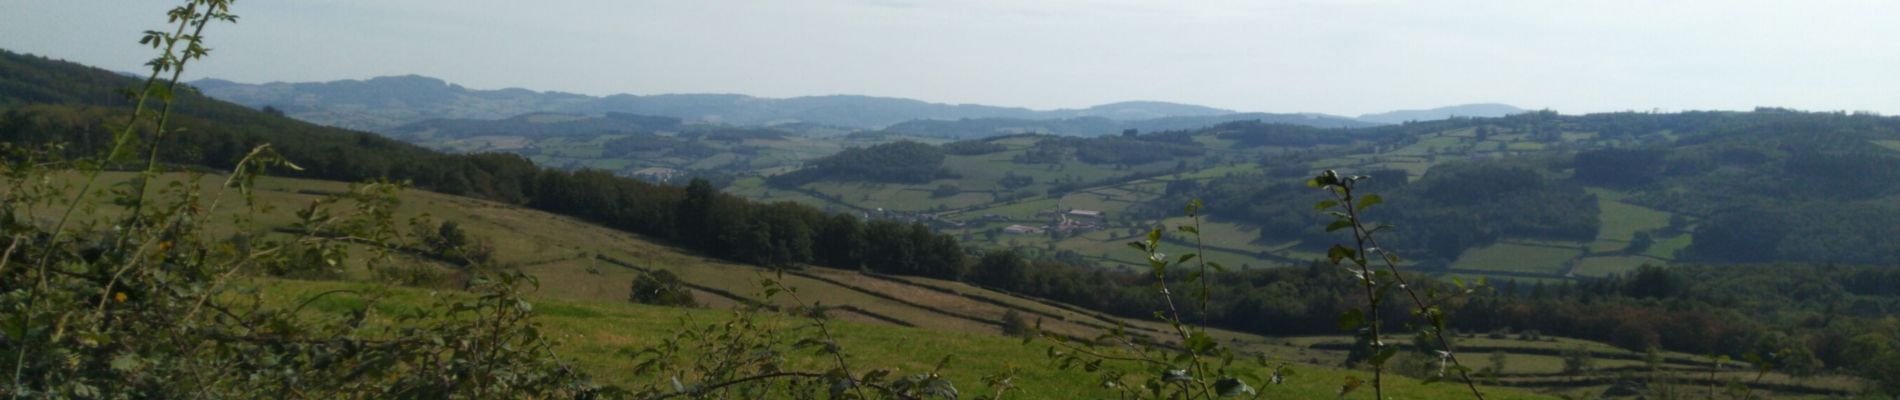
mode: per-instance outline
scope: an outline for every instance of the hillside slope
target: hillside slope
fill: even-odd
[[[1321,256],[1337,236],[1321,230],[1323,216],[1308,208],[1322,196],[1301,181],[1327,168],[1376,177],[1370,189],[1399,207],[1374,211],[1371,218],[1399,226],[1388,244],[1426,271],[1463,277],[1486,276],[1530,281],[1587,279],[1625,273],[1643,264],[1765,262],[1895,263],[1900,242],[1868,238],[1890,237],[1900,225],[1900,151],[1900,118],[1766,109],[1751,112],[1617,113],[1573,116],[1544,112],[1500,118],[1465,118],[1355,129],[1323,129],[1283,124],[1235,122],[1194,130],[1093,138],[1017,135],[944,144],[942,158],[912,158],[900,163],[820,159],[784,176],[825,175],[817,166],[854,162],[857,170],[943,170],[913,181],[880,181],[836,173],[824,179],[737,179],[726,190],[757,199],[783,200],[926,221],[969,242],[1042,254],[1069,252],[1096,265],[1140,267],[1140,258],[1111,251],[1150,226],[1180,224],[1179,206],[1197,198],[1221,233],[1212,246],[1214,259],[1228,265],[1298,265]],[[1821,217],[1800,217],[1793,210],[1832,209]]]
[[[1085,388],[1100,391],[1089,372],[1034,368],[1047,363],[1041,346],[999,334],[1000,317],[1011,309],[1033,320],[1052,335],[1088,338],[1122,325],[1136,335],[1165,339],[1165,324],[1110,317],[1064,304],[977,288],[960,283],[912,277],[892,277],[823,269],[780,272],[704,258],[641,238],[564,217],[497,203],[406,189],[394,220],[455,221],[472,239],[493,245],[499,266],[521,269],[537,277],[538,320],[558,342],[559,351],[608,384],[628,384],[653,377],[633,373],[631,359],[618,355],[621,350],[657,344],[672,330],[682,329],[681,320],[718,321],[732,317],[724,311],[756,297],[761,279],[776,279],[799,292],[803,300],[832,307],[828,314],[839,321],[841,343],[861,362],[909,370],[928,368],[947,354],[956,356],[946,376],[973,387],[986,375],[1016,368],[1021,389],[1031,398],[1047,398]],[[1331,393],[1346,376],[1368,379],[1367,372],[1335,369],[1330,362],[1338,353],[1308,350],[1257,336],[1215,330],[1209,332],[1232,347],[1297,365],[1298,378],[1274,389],[1304,394]],[[281,230],[294,220],[289,212],[324,196],[349,192],[349,183],[266,177],[257,184],[256,201],[273,211],[258,213],[239,207],[222,208],[210,221],[227,221],[246,214],[264,230]],[[341,289],[354,289],[354,293],[379,293],[379,308],[419,307],[433,297],[421,288],[389,288],[373,283],[255,277],[250,281],[283,302]],[[628,282],[642,270],[668,270],[683,278],[706,309],[680,309],[627,304]],[[1453,385],[1419,386],[1415,380],[1395,379],[1390,388],[1426,399],[1457,398],[1463,389]],[[363,303],[345,295],[319,300],[313,308],[322,312],[347,314]],[[210,174],[195,181],[208,198],[236,198],[234,189],[215,190],[225,177]],[[426,264],[451,273],[463,267],[405,256],[399,262]],[[1542,398],[1525,392],[1492,387],[1489,392],[1506,399]],[[802,324],[797,319],[774,317],[768,322],[787,330]],[[358,266],[351,266],[347,280],[376,280]],[[133,179],[132,173],[103,174],[103,184]],[[171,174],[160,179],[189,184],[186,174]],[[115,214],[85,212],[81,219],[109,218]],[[231,232],[225,222],[216,222],[213,232]],[[451,281],[435,289],[455,293]],[[794,305],[789,298],[775,297],[781,306]]]

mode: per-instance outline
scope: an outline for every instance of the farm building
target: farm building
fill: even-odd
[[[670,168],[660,167],[650,167],[632,171],[629,175],[633,177],[648,180],[662,182],[666,182],[683,175],[682,171]]]
[[[1030,234],[1036,234],[1041,233],[1044,229],[1021,225],[1010,225],[1010,226],[1003,228],[1003,232],[1009,234],[1023,235]]]
[[[1078,209],[1072,209],[1066,213],[1072,217],[1095,218],[1099,219],[1104,217],[1105,213],[1101,211]]]

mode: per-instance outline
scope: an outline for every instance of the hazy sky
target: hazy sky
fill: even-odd
[[[248,82],[352,79],[412,73],[437,77],[473,88],[518,87],[592,94],[739,93],[770,97],[833,94],[896,96],[939,102],[1069,109],[1122,100],[1178,101],[1246,111],[1360,113],[1476,102],[1499,102],[1571,113],[1620,110],[1745,109],[1760,105],[1900,114],[1900,1],[1593,0],[1589,1],[1307,1],[837,0],[495,1],[481,0],[240,0],[233,4],[240,24],[212,26],[207,33],[214,54],[188,75]],[[171,0],[0,0],[0,47],[131,72],[153,54],[135,43],[140,31],[159,28]]]

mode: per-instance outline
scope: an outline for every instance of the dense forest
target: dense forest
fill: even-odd
[[[929,144],[907,141],[899,141],[867,147],[847,149],[839,153],[808,162],[807,167],[794,172],[771,177],[770,182],[783,187],[793,187],[806,183],[826,180],[910,183],[926,183],[932,180],[955,176],[942,168],[946,153],[944,149]]]

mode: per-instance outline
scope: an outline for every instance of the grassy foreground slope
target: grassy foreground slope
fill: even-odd
[[[395,220],[429,218],[435,221],[453,221],[473,237],[493,244],[496,265],[528,271],[541,281],[535,296],[542,322],[561,340],[560,351],[609,383],[625,383],[642,378],[632,374],[633,359],[621,353],[665,339],[686,320],[704,324],[731,317],[727,310],[760,292],[759,280],[772,277],[799,289],[805,300],[835,307],[828,315],[843,322],[841,336],[865,365],[897,367],[914,372],[928,369],[949,352],[959,354],[950,376],[964,385],[976,385],[982,376],[1015,368],[1025,389],[1044,397],[1075,387],[1099,389],[1091,373],[1050,371],[1044,344],[1023,345],[1018,340],[1000,335],[1002,315],[1013,310],[1060,336],[1091,337],[1116,324],[1127,324],[1132,332],[1166,339],[1165,325],[1149,321],[1120,318],[1059,303],[989,290],[959,282],[913,277],[892,277],[815,267],[780,275],[762,268],[708,258],[638,236],[527,208],[419,190],[404,190]],[[1369,379],[1368,372],[1341,370],[1336,367],[1347,355],[1341,337],[1280,339],[1211,329],[1213,335],[1239,350],[1294,364],[1300,373],[1289,388],[1307,398],[1335,392],[1347,374]],[[1579,396],[1597,394],[1614,381],[1575,383],[1569,375],[1551,376],[1562,362],[1550,354],[1567,347],[1534,345],[1523,351],[1514,341],[1500,350],[1509,357],[1504,384]],[[348,192],[349,183],[286,178],[260,179],[255,198],[275,209],[255,216],[263,231],[290,225],[295,210],[328,194]],[[679,275],[708,309],[694,310],[627,305],[629,282],[642,270],[663,270]],[[345,286],[363,287],[370,284],[320,281],[260,280],[277,298],[292,299]],[[431,291],[402,290],[378,308],[423,304]],[[1818,390],[1852,390],[1854,382],[1806,384],[1776,373],[1769,383],[1793,384]],[[214,221],[226,221],[244,211],[233,192],[225,191],[226,205]],[[362,300],[324,299],[317,308],[338,312],[361,306]],[[1636,361],[1598,357],[1598,367],[1635,369]],[[1434,385],[1420,392],[1459,398],[1453,385]],[[1483,366],[1490,350],[1467,351],[1466,365]],[[1697,374],[1707,367],[1691,361],[1669,363],[1670,367]],[[456,267],[416,257],[404,262],[431,264],[444,271],[456,271]],[[200,176],[200,188],[215,188],[224,176]],[[102,184],[131,180],[131,173],[107,173]],[[1601,351],[1612,351],[1609,345],[1566,339],[1566,344],[1588,344]],[[1460,346],[1498,347],[1479,341],[1460,340]],[[801,321],[785,319],[776,321],[794,329]],[[1695,360],[1691,354],[1670,354],[1679,360]],[[176,183],[186,176],[174,173],[166,178]],[[365,279],[367,274],[351,273],[346,278]],[[230,233],[229,226],[213,226],[214,230]],[[1742,372],[1731,368],[1723,378]]]
[[[759,279],[774,277],[799,290],[805,300],[847,308],[831,310],[842,344],[863,366],[896,368],[913,373],[927,370],[946,355],[956,354],[946,375],[965,387],[976,388],[983,376],[1014,370],[1024,398],[1106,397],[1114,393],[1100,387],[1096,373],[1055,370],[1044,353],[1048,346],[999,335],[1000,315],[1014,309],[1056,335],[1091,337],[1120,322],[1139,334],[1158,334],[1165,326],[1154,322],[1117,318],[1053,302],[992,291],[957,282],[911,277],[885,277],[820,268],[779,276],[761,268],[702,257],[633,235],[526,208],[418,190],[403,191],[395,220],[427,217],[435,221],[454,221],[471,236],[492,243],[497,265],[527,270],[541,281],[534,295],[539,321],[558,342],[558,355],[575,362],[607,383],[626,384],[654,378],[633,374],[634,360],[623,353],[664,340],[687,323],[706,324],[731,318],[729,308],[758,290]],[[1371,372],[1336,369],[1334,357],[1292,359],[1299,350],[1261,336],[1210,330],[1216,337],[1246,351],[1293,363],[1298,374],[1283,387],[1266,388],[1277,397],[1312,398],[1333,396],[1349,376],[1369,381]],[[273,210],[253,216],[261,231],[290,225],[294,211],[325,195],[349,191],[346,183],[286,178],[260,179],[254,196]],[[627,304],[628,283],[639,273],[633,268],[670,270],[694,287],[694,294],[709,309],[684,309]],[[375,283],[258,278],[251,281],[271,298],[290,301],[337,289],[377,292]],[[374,307],[385,314],[430,303],[432,296],[455,296],[453,288],[395,288]],[[1409,399],[1462,398],[1463,387],[1450,384],[1421,385],[1411,380],[1393,379],[1387,387]],[[333,294],[313,303],[311,309],[334,314],[363,308],[365,299]],[[233,191],[223,191],[225,204],[212,220],[221,223],[246,212]],[[224,176],[203,175],[196,182],[210,198]],[[1541,398],[1515,389],[1487,389],[1497,398]],[[785,329],[806,329],[804,320],[776,317],[770,321]],[[107,185],[131,180],[132,173],[106,173],[100,183]],[[449,272],[457,267],[409,257],[403,262],[428,263]],[[184,174],[171,174],[167,183],[189,183]],[[233,232],[230,226],[213,226],[217,232]],[[102,218],[109,214],[85,214],[81,219]],[[1356,393],[1348,398],[1370,398],[1369,393]],[[364,278],[363,274],[352,273],[346,278]]]
[[[1116,394],[1100,386],[1095,374],[1078,370],[1066,371],[1053,368],[1044,353],[1046,345],[994,335],[887,326],[847,321],[832,325],[842,347],[856,365],[894,368],[905,374],[928,371],[946,355],[954,357],[943,374],[968,392],[981,388],[981,377],[1008,370],[1016,371],[1015,383],[1021,390],[1009,398],[1109,398]],[[685,323],[710,324],[730,318],[728,311],[548,299],[537,303],[538,317],[548,335],[558,340],[557,351],[605,383],[624,385],[656,378],[633,373],[633,360],[622,351],[654,344]],[[1334,398],[1348,376],[1369,381],[1371,373],[1302,365],[1283,385],[1260,388],[1271,398]],[[1471,397],[1464,387],[1451,383],[1422,384],[1414,380],[1388,376],[1387,389],[1393,399],[1462,399]],[[263,280],[255,282],[268,291],[293,299],[335,289],[366,289],[369,284],[313,281]],[[432,293],[417,289],[403,289],[383,299],[378,308],[395,308],[427,302]],[[347,313],[363,306],[360,300],[338,297],[311,307],[325,313]],[[1537,399],[1546,397],[1513,389],[1486,388],[1487,399]],[[767,323],[783,329],[806,329],[807,322],[786,318],[771,318]],[[822,361],[807,354],[790,354],[797,362],[820,366]],[[1371,399],[1371,391],[1361,390],[1348,394],[1347,399]]]

